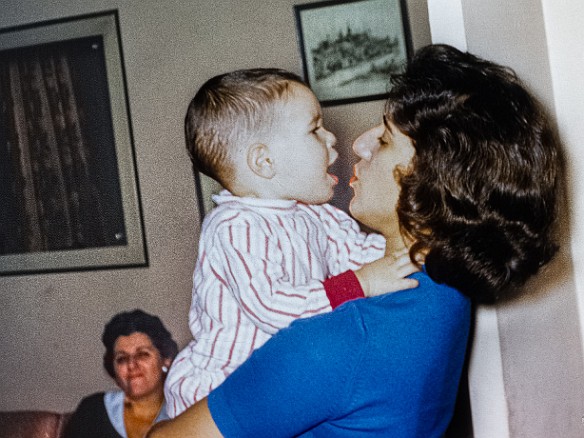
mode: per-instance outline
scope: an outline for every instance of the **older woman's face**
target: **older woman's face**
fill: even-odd
[[[141,397],[150,395],[157,391],[160,391],[163,386],[163,377],[162,366],[170,366],[170,360],[162,358],[159,352],[152,342],[149,336],[140,332],[136,332],[126,336],[120,336],[116,341],[114,348],[114,369],[116,377],[116,381],[120,387],[129,398],[136,399]]]
[[[354,167],[354,174],[350,184],[354,191],[354,196],[350,204],[350,210],[353,216],[362,223],[384,235],[388,240],[400,237],[396,209],[400,188],[395,175],[396,168],[407,168],[415,152],[411,139],[399,131],[396,127],[389,123],[389,128],[381,124],[367,131],[357,138],[353,145],[354,152],[360,159]]]

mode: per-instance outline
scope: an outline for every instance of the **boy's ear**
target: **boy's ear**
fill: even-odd
[[[270,151],[268,146],[262,143],[256,143],[249,146],[247,153],[247,165],[255,174],[263,178],[270,179],[275,176],[275,169],[273,161],[270,155]]]

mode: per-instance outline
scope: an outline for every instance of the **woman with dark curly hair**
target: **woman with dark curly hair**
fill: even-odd
[[[106,325],[102,337],[102,341],[106,349],[103,360],[104,368],[120,388],[120,391],[100,392],[84,398],[78,406],[66,428],[64,436],[68,438],[124,438],[143,437],[154,422],[167,419],[163,392],[164,380],[169,367],[178,351],[177,344],[159,318],[137,309],[133,311],[116,314]]]
[[[550,260],[556,249],[552,238],[559,173],[559,150],[547,118],[538,103],[525,89],[512,70],[445,46],[432,46],[418,52],[415,60],[404,75],[396,77],[386,105],[385,121],[411,139],[415,153],[409,166],[398,175],[401,192],[397,209],[402,233],[411,243],[410,254],[415,258],[417,254],[425,256],[425,268],[434,281],[452,286],[479,302],[492,302],[512,292]]]
[[[403,74],[394,78],[382,122],[360,136],[352,147],[360,160],[355,166],[351,186],[355,192],[349,209],[355,218],[386,237],[388,252],[408,251],[412,260],[419,264],[421,271],[412,275],[419,287],[378,297],[348,301],[331,313],[296,321],[262,346],[216,390],[173,420],[157,424],[148,437],[295,437],[442,437],[452,416],[471,323],[471,302],[490,302],[507,297],[550,260],[556,248],[553,238],[561,163],[559,147],[540,107],[511,70],[445,45],[430,45],[417,52]],[[360,284],[346,275],[341,282],[333,277],[333,287],[352,289]]]

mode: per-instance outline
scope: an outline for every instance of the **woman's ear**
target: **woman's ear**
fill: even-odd
[[[256,143],[249,146],[247,153],[247,165],[253,173],[263,178],[270,179],[274,177],[276,173],[272,157],[271,158],[269,147],[262,143]]]

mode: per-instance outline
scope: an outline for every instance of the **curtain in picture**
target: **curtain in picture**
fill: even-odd
[[[103,246],[107,244],[103,223],[103,213],[100,203],[100,197],[91,175],[91,151],[83,134],[82,123],[83,109],[78,107],[67,53],[58,47],[39,46],[3,54],[0,58],[0,97],[1,101],[0,134],[0,161],[1,183],[0,196],[3,206],[0,216],[0,254],[49,251]]]

